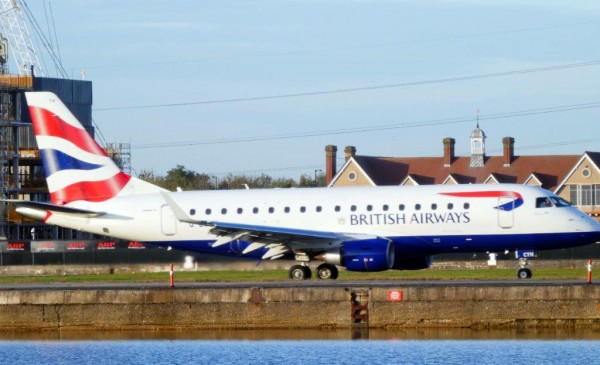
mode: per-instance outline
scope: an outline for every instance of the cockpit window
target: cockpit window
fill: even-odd
[[[572,204],[565,200],[559,197],[552,197],[550,198],[557,207],[566,207],[572,205]]]
[[[551,200],[547,197],[540,197],[536,199],[536,208],[543,208],[552,207],[553,205]]]

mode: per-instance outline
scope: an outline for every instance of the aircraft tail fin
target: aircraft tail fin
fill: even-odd
[[[50,195],[52,204],[64,205],[74,201],[80,201],[99,202],[108,200],[118,195],[126,195],[165,190],[122,172],[119,168],[56,95],[50,92],[26,92],[25,96],[27,101]]]

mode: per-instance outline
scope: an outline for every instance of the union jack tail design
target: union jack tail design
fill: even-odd
[[[64,205],[74,201],[100,202],[110,199],[132,188],[125,189],[128,185],[133,185],[137,182],[146,187],[151,186],[158,190],[159,188],[134,178],[120,170],[107,154],[95,141],[57,96],[49,92],[27,92],[25,94],[33,124],[33,128],[40,153],[52,204]]]

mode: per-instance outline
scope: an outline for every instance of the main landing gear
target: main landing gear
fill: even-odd
[[[296,280],[309,280],[312,276],[312,271],[307,264],[301,264],[292,266],[289,271],[289,278]],[[319,279],[327,280],[328,279],[337,279],[339,271],[335,265],[324,263],[317,267],[317,275]]]

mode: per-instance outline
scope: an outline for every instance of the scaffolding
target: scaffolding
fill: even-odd
[[[26,75],[31,74],[32,67],[36,67],[36,76],[44,76],[44,72],[34,46],[30,32],[21,9],[21,5],[19,0],[0,0],[0,25],[9,42],[13,60],[17,68],[19,75]]]
[[[131,174],[132,167],[131,166],[131,147],[130,143],[107,143],[105,150],[107,154],[115,163],[120,169],[126,173]]]

